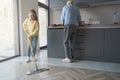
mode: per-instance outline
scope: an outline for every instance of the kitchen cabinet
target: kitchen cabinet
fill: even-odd
[[[78,56],[90,57],[96,57],[100,58],[103,57],[103,40],[104,36],[103,38],[104,34],[104,30],[102,29],[81,29],[83,30],[78,30],[77,36],[76,41],[77,39],[76,44],[76,48],[75,57],[79,58],[81,58],[77,56],[80,55]]]
[[[79,6],[80,7],[89,7],[87,6],[91,7],[96,6],[109,5],[114,5],[112,4],[116,5],[114,4],[120,4],[120,1],[118,0],[113,0],[115,1],[111,0],[75,0],[75,4]],[[67,0],[50,0],[50,6],[49,4],[50,8],[55,9],[62,9],[63,6],[66,5]]]
[[[83,28],[83,27],[77,29],[77,32],[75,46],[74,58],[80,60],[92,60],[97,61],[114,62],[118,62],[119,64],[120,60],[120,48],[119,50],[120,46],[120,28],[114,28],[115,26],[112,25],[112,27],[100,28],[95,27],[91,28],[89,28],[91,26],[88,26],[88,28]],[[65,56],[65,54],[63,44],[63,27],[59,28],[55,27],[57,28],[48,28],[48,34],[47,32],[48,36],[47,38],[48,44],[48,57],[59,58],[64,58]],[[118,27],[120,25],[116,26]]]
[[[114,1],[112,0],[75,0],[75,2],[88,3],[89,4],[90,3],[94,3],[105,2]]]
[[[106,29],[105,32],[105,40],[104,45],[105,43],[104,50],[104,57],[107,58],[120,58],[120,29],[118,28],[116,29]]]
[[[48,37],[47,36],[48,41],[47,39],[48,43],[48,47],[47,45],[48,53],[48,57],[60,58],[64,58],[65,57],[64,54],[65,56],[64,52],[63,41],[63,29],[48,29],[47,35]]]
[[[50,8],[55,8],[53,9],[61,8],[61,10],[63,6],[66,5],[67,0],[50,0]]]

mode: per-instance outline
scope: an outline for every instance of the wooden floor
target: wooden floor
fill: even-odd
[[[39,73],[27,76],[29,75],[25,74],[30,70],[34,70],[35,68],[35,66],[32,60],[30,63],[26,63],[26,57],[20,57],[10,60],[3,62],[0,63],[0,80],[120,80],[120,64],[118,63],[107,63],[103,62],[85,61],[80,61],[72,63],[63,63],[61,60],[63,59],[51,59],[47,58],[47,51],[45,50],[44,52],[44,50],[40,52],[40,56],[39,54],[38,57],[37,62],[40,69],[43,68],[49,68],[49,70],[44,72]]]
[[[44,64],[40,65],[39,64],[39,68],[49,68],[49,71],[47,71],[31,75],[29,75],[29,76],[25,73],[30,70],[34,70],[35,68],[34,63],[32,62],[28,64],[24,62],[16,62],[10,63],[10,62],[6,64],[1,63],[0,66],[0,80],[120,80],[120,73],[107,72],[103,71],[99,71],[86,69],[74,68],[60,67],[56,66],[42,65]]]

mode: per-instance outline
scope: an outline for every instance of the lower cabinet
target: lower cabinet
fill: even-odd
[[[120,58],[120,29],[119,28],[117,29],[106,29],[105,32],[105,36],[104,49],[104,57],[109,58],[114,58],[112,59],[117,58],[115,59]]]
[[[65,56],[63,44],[63,29],[48,29],[47,34],[47,40],[48,44],[47,42],[48,46],[47,45],[48,52],[48,57],[59,58],[64,58]]]
[[[118,28],[104,28],[100,29],[79,29],[78,28],[76,37],[75,50],[74,55],[75,59],[92,60],[111,62],[120,62],[120,29]],[[48,38],[47,36],[48,44],[48,57],[59,58],[64,58],[65,56],[65,54],[63,44],[63,28],[59,29],[48,29],[48,34],[47,32]]]
[[[77,33],[76,44],[75,56],[76,58],[87,57],[94,57],[92,58],[96,57],[100,58],[103,57],[103,42],[104,38],[103,40],[104,36],[103,38],[104,34],[104,29],[82,29],[77,31],[80,31]],[[79,57],[80,56],[82,57]]]
[[[104,30],[100,29],[88,29],[90,30],[86,30],[85,41],[85,54],[86,52],[85,56],[94,57],[102,57],[103,55],[103,34]]]

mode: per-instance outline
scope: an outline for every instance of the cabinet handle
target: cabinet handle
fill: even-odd
[[[76,43],[84,43],[86,42],[76,41]]]
[[[84,37],[86,35],[77,34],[76,36]]]

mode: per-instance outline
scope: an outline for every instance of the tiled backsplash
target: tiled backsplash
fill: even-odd
[[[82,19],[83,21],[84,19],[85,23],[88,23],[89,22],[89,18],[92,18],[93,20],[100,21],[101,24],[113,24],[114,23],[113,19],[114,21],[113,17],[113,14],[116,10],[119,18],[119,24],[120,22],[120,8],[119,10],[120,6],[120,5],[112,5],[110,6],[106,6],[92,7],[84,8],[80,8],[80,11]],[[56,10],[51,10],[51,24],[54,23],[61,23],[61,20],[60,19],[62,10],[60,9]]]

